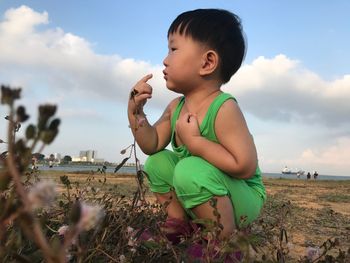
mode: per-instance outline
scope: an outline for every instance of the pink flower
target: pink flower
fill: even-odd
[[[133,235],[131,234],[134,233],[134,229],[132,227],[128,226],[127,228],[127,232],[129,235]]]
[[[67,231],[69,227],[66,225],[62,225],[57,231],[59,235],[60,235],[64,236]]]
[[[57,231],[59,235],[65,237],[63,238],[67,238],[65,236],[69,230],[69,226],[67,225],[62,225]],[[70,243],[73,245],[76,245],[77,243],[77,234],[76,234],[72,236],[71,237]],[[68,250],[66,251],[67,255],[67,256],[71,256],[70,257],[72,256],[68,254]]]
[[[319,256],[320,258],[321,252],[319,247],[307,247],[306,251],[307,257],[310,261],[312,261],[318,258]]]

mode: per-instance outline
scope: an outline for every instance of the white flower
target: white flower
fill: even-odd
[[[28,200],[32,207],[34,209],[42,207],[46,207],[50,206],[55,199],[56,195],[56,186],[54,182],[49,180],[45,181],[41,181],[30,188],[28,195]]]
[[[123,254],[119,256],[119,259],[121,263],[127,262],[126,261],[126,259],[125,254],[124,256]]]
[[[85,203],[81,203],[81,213],[79,223],[78,221],[77,226],[79,229],[87,231],[91,229],[96,225],[97,225],[104,215],[102,208],[96,205],[89,205]]]

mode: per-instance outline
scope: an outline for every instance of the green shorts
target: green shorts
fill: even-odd
[[[166,193],[174,189],[179,200],[189,215],[194,218],[194,216],[190,209],[206,202],[215,196],[229,196],[232,202],[234,213],[236,226],[241,227],[245,226],[257,218],[264,203],[264,199],[258,191],[247,184],[245,180],[233,178],[227,175],[217,168],[202,158],[193,156],[187,157],[180,160],[173,151],[164,150],[150,156],[146,161],[144,169],[148,177],[151,191],[157,193]]]

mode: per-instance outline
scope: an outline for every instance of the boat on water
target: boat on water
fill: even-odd
[[[305,174],[305,171],[301,169],[299,169],[296,173],[296,174],[299,178],[300,176]]]
[[[291,174],[292,173],[291,169],[286,166],[284,166],[286,167],[282,169],[282,174]]]
[[[282,174],[296,174],[298,177],[305,174],[305,171],[301,169],[295,169],[293,170],[289,168],[286,165],[285,168],[282,169]]]

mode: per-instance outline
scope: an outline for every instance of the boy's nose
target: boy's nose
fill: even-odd
[[[168,56],[166,56],[163,61],[163,65],[166,66],[168,65],[167,60]]]

